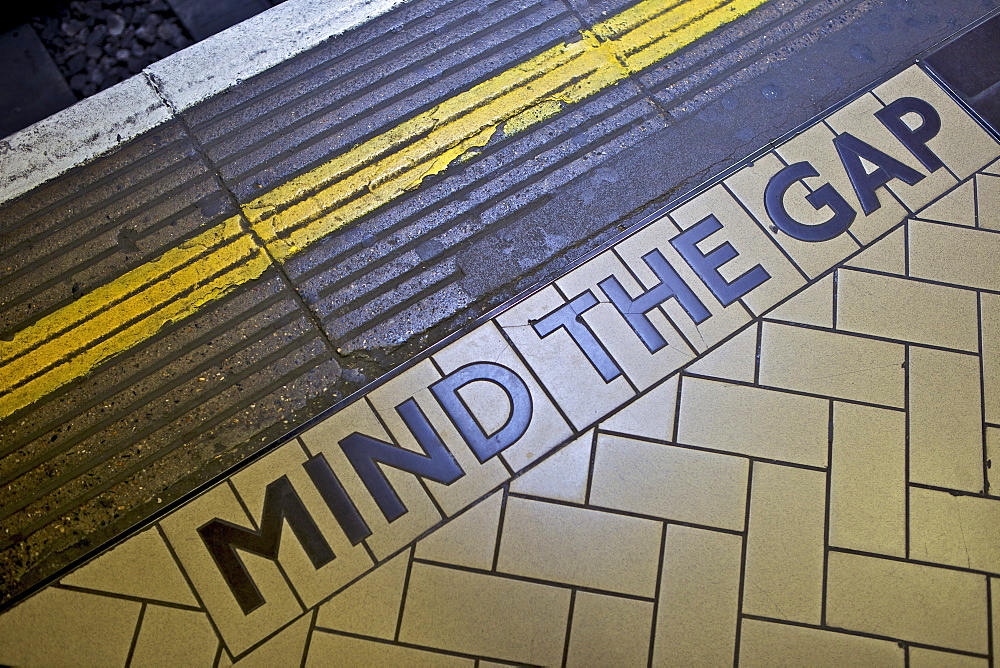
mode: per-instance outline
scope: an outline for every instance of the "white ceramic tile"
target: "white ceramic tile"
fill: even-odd
[[[679,380],[679,375],[675,375],[610,416],[600,424],[601,429],[661,440],[671,440],[673,435]]]
[[[575,597],[572,622],[565,666],[622,666],[645,665],[647,661],[653,612],[653,603],[588,592],[578,591]]]
[[[973,291],[887,276],[844,270],[838,272],[837,295],[837,327],[841,330],[911,342],[975,352],[979,349],[977,294]]]
[[[665,543],[654,649],[654,666],[733,665],[739,610],[740,576],[743,539],[739,536],[671,524],[668,528]]]
[[[593,510],[509,497],[504,517],[497,570],[504,573],[636,596],[652,597],[655,593],[662,527],[661,522]]]
[[[400,640],[418,645],[460,652],[508,661],[552,665],[561,661],[570,605],[570,593],[568,589],[417,563],[412,568],[404,609]]]
[[[137,534],[118,546],[106,552],[61,580],[63,584],[141,598],[197,607],[198,603],[176,562],[171,556],[162,538],[154,527]]]
[[[988,647],[986,576],[929,566],[832,551],[829,556],[828,578],[827,623],[831,626],[935,646],[971,652],[985,652]]]
[[[411,550],[405,550],[319,606],[315,625],[320,628],[342,631],[390,640],[394,639],[411,554]]]
[[[902,408],[905,400],[905,347],[900,344],[775,323],[763,323],[760,356],[760,384],[769,386],[813,394]]]
[[[594,433],[590,430],[568,444],[550,457],[511,482],[509,490],[513,493],[584,504],[586,496],[586,491],[589,474]]]
[[[833,328],[834,302],[834,275],[831,273],[808,286],[801,292],[766,314],[769,319],[779,320],[799,324],[810,325],[829,328]]]
[[[743,613],[812,624],[820,624],[822,608],[825,530],[826,473],[757,462],[753,466],[744,584]]]
[[[9,665],[124,665],[135,631],[140,612],[141,604],[137,602],[59,589],[49,587],[43,590],[0,616],[0,662]]]
[[[909,412],[910,482],[980,493],[984,486],[982,417],[979,357],[942,351],[912,347],[909,354]]]
[[[906,416],[903,412],[837,402],[834,406],[834,418],[831,472],[829,541],[831,545],[867,552],[906,557]]]
[[[415,558],[485,570],[492,570],[503,497],[503,493],[498,491],[465,511],[431,534],[417,543],[415,550]]]
[[[1000,234],[990,231],[930,223],[914,220],[909,223],[909,268],[910,276],[972,288],[1000,291],[1000,274],[994,270],[1000,263]]]
[[[739,666],[827,666],[831,668],[848,665],[867,666],[895,666],[902,668],[905,664],[904,649],[892,641],[834,632],[820,629],[749,619],[742,620]]]
[[[601,433],[597,441],[590,501],[594,505],[672,520],[742,532],[745,523],[747,479],[750,462],[744,458],[640,441]]]
[[[687,371],[693,373],[721,379],[748,382],[754,382],[757,364],[757,344],[759,324],[747,328],[723,344],[688,367]]]
[[[751,456],[816,466],[825,466],[827,461],[829,409],[827,400],[775,391],[686,377],[682,380],[678,443],[703,447]]]

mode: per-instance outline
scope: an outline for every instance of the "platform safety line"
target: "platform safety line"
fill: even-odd
[[[12,340],[0,340],[0,420],[93,370],[100,364],[156,334],[166,325],[192,315],[209,303],[262,275],[273,259],[285,261],[331,233],[418,187],[422,181],[487,144],[498,131],[513,135],[659,61],[692,42],[763,4],[766,0],[647,0],[581,33],[581,39],[552,48],[355,147],[244,205],[242,211],[269,251],[265,253],[236,217],[230,218],[15,333]]]
[[[561,110],[564,106],[579,102],[662,59],[717,28],[763,4],[764,0],[648,0],[582,32],[578,41],[558,45],[458,95],[255,199],[244,207],[247,217],[279,262],[287,259],[322,238],[419,186],[423,179],[442,171],[470,151],[485,145],[503,125],[521,131]],[[544,104],[545,112],[531,113]]]

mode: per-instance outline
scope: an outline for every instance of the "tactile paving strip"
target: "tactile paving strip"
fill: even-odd
[[[163,659],[223,664],[249,656],[267,662],[457,664],[809,664],[817,662],[911,665],[992,662],[1000,631],[995,612],[1000,564],[1000,499],[991,493],[991,464],[1000,434],[1000,232],[1000,145],[916,65],[863,95],[449,344],[436,350],[135,536],[0,617],[0,661],[15,662]]]

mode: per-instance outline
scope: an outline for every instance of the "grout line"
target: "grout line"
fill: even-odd
[[[977,356],[979,352],[954,348],[927,343],[902,339],[897,339],[884,336],[841,329],[837,330],[817,325],[805,324],[782,320],[775,320],[768,318],[764,318],[763,322],[776,322],[786,326],[845,336],[849,337],[917,347],[970,356]],[[864,270],[850,270],[865,273],[878,273]]]
[[[409,552],[406,571],[402,590],[399,610],[396,625],[393,636],[394,642],[399,642],[404,615],[405,605],[408,598],[408,590],[410,583],[412,569],[415,559],[414,555],[415,551],[415,547],[410,547],[408,551]]]
[[[832,330],[838,330],[839,295],[839,280],[840,268],[836,266],[832,273],[833,283],[832,306]]]
[[[989,665],[994,667],[995,663],[996,653],[998,649],[994,643],[996,633],[994,625],[996,622],[995,615],[997,611],[993,611],[992,598],[993,578],[986,576],[986,595],[988,648],[989,658]]]
[[[307,661],[313,635],[315,631],[317,618],[318,619],[319,605],[316,605],[313,609],[309,622],[306,639],[303,647],[302,656],[300,664],[300,668],[305,668]]]
[[[819,472],[827,471],[827,466],[819,466],[755,455],[748,454],[735,451],[713,448],[674,441],[665,440],[647,436],[631,434],[613,430],[602,429],[597,430],[602,434],[625,438],[630,440],[667,446],[698,452],[703,452],[765,463]],[[882,409],[886,410],[893,410],[901,413],[903,409]],[[866,405],[853,402],[843,402],[858,405]],[[515,496],[527,496],[523,494],[515,494]],[[554,504],[559,500],[552,500]]]
[[[756,325],[757,326],[754,363],[753,385],[760,386],[760,377],[762,357],[762,341],[764,322],[759,320]]]
[[[572,630],[572,623],[574,614],[575,602],[577,593],[577,589],[571,589],[570,596],[570,600],[568,608],[568,614],[563,651],[563,655],[561,664],[562,668],[566,668],[570,646]]]
[[[681,418],[681,402],[683,394],[682,391],[682,384],[685,376],[682,372],[677,375],[677,380],[676,401],[674,411],[674,416],[672,432],[672,442],[677,443],[679,439],[679,426]]]
[[[752,614],[743,614],[742,618],[751,620],[800,628],[812,629],[856,637],[887,641],[897,645],[908,647],[925,648],[957,655],[979,658],[989,658],[984,654],[937,645],[933,645],[909,641],[904,641],[895,637],[839,627],[827,628],[814,624]]]
[[[366,642],[418,650],[427,653],[432,653],[444,656],[466,659],[473,662],[480,660],[482,656],[406,642],[397,642],[378,637],[365,635],[358,633],[322,627],[317,627],[316,632],[366,641]],[[506,665],[511,665],[506,661],[499,658],[484,657],[489,661]],[[533,664],[514,664],[531,666]]]
[[[989,474],[990,468],[988,442],[988,430],[986,424],[986,400],[985,377],[986,373],[985,366],[983,338],[983,313],[982,294],[977,292],[977,330],[979,354],[979,368],[980,404],[982,425],[981,431],[983,458],[983,496],[990,495],[990,479]]]
[[[91,595],[119,600],[130,601],[145,604],[153,604],[158,606],[180,610],[199,612],[205,612],[203,608],[184,604],[180,604],[173,602],[118,593],[65,584],[60,582],[50,585],[54,588]]]
[[[213,668],[217,668],[221,665],[222,658],[225,652],[224,646],[221,639],[217,639],[218,641],[218,645],[216,650],[216,654],[214,658],[213,664]]]
[[[910,270],[910,221],[906,220],[903,225],[904,235],[904,275],[909,278],[911,273]]]
[[[904,564],[914,564],[939,569],[963,573],[987,576],[997,576],[997,572],[973,568],[956,566],[944,563],[918,559],[913,557],[898,557],[893,555],[870,552],[849,548],[830,546],[831,552],[884,560]]]
[[[821,602],[821,625],[827,626],[827,608],[829,576],[829,563],[831,523],[832,474],[833,470],[833,450],[835,434],[835,401],[831,399],[829,403],[828,452],[825,495],[826,499],[824,525],[823,576]]]
[[[652,668],[654,664],[656,632],[659,613],[659,604],[661,600],[666,543],[669,526],[665,521],[662,526],[661,540],[656,578],[657,576],[651,620],[650,637],[647,652],[647,668]]]
[[[745,519],[744,530],[745,534],[742,538],[741,560],[739,582],[738,603],[735,622],[736,627],[734,649],[734,666],[738,666],[741,646],[742,617],[744,604],[746,575],[747,550],[749,539],[750,515],[752,498],[754,461],[748,467]]]
[[[458,564],[451,564],[420,558],[413,558],[414,563],[431,566],[442,569],[457,571],[513,581],[543,585],[547,587],[578,591],[597,594],[604,596],[653,604],[654,600],[651,596],[625,593],[624,592],[568,583],[568,582],[545,579],[503,572],[496,572]]]
[[[954,497],[967,497],[984,498],[983,492],[972,492],[965,490],[960,490],[939,486],[921,483],[910,482],[908,487],[912,488],[921,489],[946,493]]]
[[[139,611],[133,636],[125,662],[126,667],[130,666],[132,662],[139,637],[141,629],[147,606],[147,603],[142,603]]]
[[[905,558],[910,558],[910,491],[909,487],[911,478],[911,460],[910,433],[911,429],[910,408],[911,376],[911,365],[910,346],[906,345],[904,349],[904,452],[905,479],[903,483],[904,487],[905,524],[904,537],[905,542],[904,549]]]
[[[596,458],[598,443],[598,428],[595,427],[592,431],[588,466],[587,477],[585,484],[584,506],[590,506],[592,502],[591,497],[592,493],[594,473],[596,466]]]
[[[713,382],[722,385],[734,385],[784,394],[827,400],[832,398],[845,403],[872,407],[900,412],[906,408],[874,403],[842,397],[792,390],[780,387],[767,385],[760,385],[750,382],[732,379],[720,379],[713,376],[707,376],[695,373],[688,373],[685,377]]]
[[[505,521],[506,512],[509,493],[509,482],[502,487],[501,507],[499,515],[493,556],[491,570],[495,572],[497,571],[501,545],[502,533]]]
[[[206,612],[206,616],[216,636],[219,640],[221,646],[226,647],[225,640],[211,615],[207,613],[208,609],[203,601],[201,596],[183,565],[160,523],[158,521],[154,526],[169,554],[175,563],[179,571],[189,588],[193,596],[201,608],[200,609]],[[228,647],[226,651],[228,654]]]
[[[511,492],[510,497],[517,499],[522,499],[540,503],[576,509],[589,510],[595,512],[656,522],[660,523],[666,521],[673,525],[681,526],[730,535],[742,536],[744,532],[740,530],[730,529],[678,520],[605,506],[595,505],[583,505],[569,501]],[[768,459],[765,463],[772,463],[776,465],[782,464]]]
[[[981,174],[977,173],[970,176],[969,178],[972,184],[974,211],[973,209],[974,217],[973,222],[976,229],[982,229],[980,223],[979,185],[980,175]]]

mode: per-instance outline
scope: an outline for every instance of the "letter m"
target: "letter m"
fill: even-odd
[[[283,524],[286,520],[315,568],[320,568],[333,560],[335,556],[331,548],[295,491],[287,476],[282,476],[266,487],[259,532],[216,518],[199,528],[198,532],[234,595],[244,614],[248,614],[265,603],[264,599],[236,550],[238,549],[273,560],[277,560]]]
[[[397,412],[426,454],[422,454],[355,432],[340,441],[342,450],[387,520],[391,523],[407,512],[405,505],[390,484],[379,465],[389,466],[442,484],[450,484],[465,475],[455,458],[435,431],[413,398],[396,407]]]

